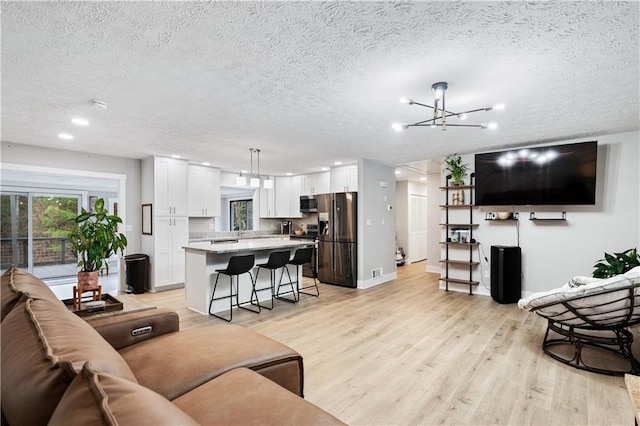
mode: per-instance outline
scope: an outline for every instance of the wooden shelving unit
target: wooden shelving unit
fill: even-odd
[[[445,204],[439,206],[445,211],[445,221],[439,225],[445,227],[446,239],[439,243],[445,246],[445,257],[439,261],[444,265],[444,274],[440,279],[445,285],[445,290],[449,292],[449,283],[469,285],[469,294],[472,295],[473,286],[479,285],[478,281],[473,280],[473,273],[479,262],[473,260],[473,251],[478,245],[473,236],[473,230],[480,225],[473,223],[474,197],[474,183],[475,173],[470,173],[470,185],[452,186],[449,183],[451,176],[447,176],[446,181],[446,186],[440,188],[445,194]],[[469,197],[468,203],[458,204],[450,204],[451,196],[454,191],[464,191]],[[456,216],[457,222],[451,222],[450,215],[450,209],[458,210],[463,209],[469,212],[468,221],[462,222]],[[468,250],[468,260],[458,260],[449,258],[453,250]],[[468,279],[456,278],[452,277],[450,273],[454,268],[468,270]],[[450,235],[451,231],[464,231],[459,241],[454,241]]]

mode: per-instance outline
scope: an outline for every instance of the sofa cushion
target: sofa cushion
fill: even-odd
[[[246,328],[235,325],[220,325],[209,327],[185,330],[159,337],[119,350],[141,385],[149,388],[171,400],[234,368],[246,367],[258,372],[302,397],[303,382],[302,357],[291,348]],[[153,363],[148,362],[153,358]]]
[[[534,310],[540,315],[566,324],[583,325],[585,321],[575,314],[586,316],[603,325],[619,322],[621,318],[625,318],[630,308],[629,287],[633,284],[625,275],[618,275],[610,278],[595,281],[588,284],[572,287],[568,285],[545,292],[535,293],[519,301],[518,305],[521,309]],[[640,287],[636,287],[633,292],[637,298],[640,294]],[[640,311],[632,316],[632,320],[636,320],[640,315]],[[568,309],[562,302],[569,303],[574,311]]]
[[[82,425],[138,425],[142,424],[157,425],[163,424],[172,425],[197,425],[194,420],[160,395],[136,383],[108,374],[99,372],[92,368],[91,363],[87,363],[70,385],[53,413],[49,425],[67,425],[71,424]]]
[[[84,321],[70,312],[60,303],[54,304],[47,300],[29,299],[24,295],[7,316],[1,326],[2,384],[2,410],[10,424],[41,424],[46,422],[67,387],[86,361],[90,359],[97,370],[113,374],[135,382],[135,377],[121,356]]]
[[[0,294],[1,292],[0,320],[3,320],[8,313],[15,305],[25,292],[31,299],[45,299],[62,305],[62,304],[48,286],[44,282],[30,274],[17,268],[13,265],[1,276]]]
[[[240,368],[226,373],[202,385],[174,400],[173,403],[199,423],[205,425],[231,425],[235,424],[250,425],[331,425],[344,424],[336,418],[311,403],[284,389],[271,381],[252,371],[245,368]]]

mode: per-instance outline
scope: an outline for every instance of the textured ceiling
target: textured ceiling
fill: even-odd
[[[639,40],[640,2],[629,2],[185,2],[2,2],[2,141],[138,158],[150,155],[178,154],[193,161],[205,161],[229,171],[249,168],[249,147],[261,148],[261,173],[312,172],[337,160],[349,163],[363,157],[392,165],[439,157],[454,152],[473,152],[504,147],[639,129]],[[448,81],[447,108],[455,111],[504,102],[508,109],[469,117],[470,122],[498,121],[499,130],[413,128],[398,134],[389,127],[393,121],[412,122],[426,119],[431,110],[399,104],[401,95],[431,104],[430,85],[437,81]],[[74,128],[69,119],[79,115],[91,121],[89,128]],[[89,107],[92,98],[108,102],[107,110],[96,110]],[[56,138],[59,132],[73,132],[75,140],[66,142]]]

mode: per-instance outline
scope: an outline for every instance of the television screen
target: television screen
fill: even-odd
[[[588,142],[532,148],[524,148],[505,151],[479,154],[475,155],[475,188],[476,204],[485,206],[504,205],[595,205],[597,142]]]

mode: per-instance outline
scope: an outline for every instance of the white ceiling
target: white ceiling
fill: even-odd
[[[348,163],[363,157],[390,165],[435,159],[454,152],[463,153],[639,129],[639,37],[640,3],[603,1],[477,2],[3,2],[2,7],[2,141],[134,158],[178,154],[194,162],[207,161],[226,170],[249,169],[249,147],[261,148],[261,173],[277,174],[314,172],[338,160]],[[447,108],[456,111],[503,102],[508,106],[504,112],[476,113],[468,122],[498,121],[498,130],[412,128],[398,134],[389,127],[393,121],[412,122],[429,118],[430,110],[397,102],[402,95],[431,104],[431,83],[448,81]],[[76,115],[89,119],[90,127],[76,128],[69,121]],[[106,111],[89,108],[92,98],[108,103]],[[59,132],[71,132],[76,138],[70,142],[56,138]]]

